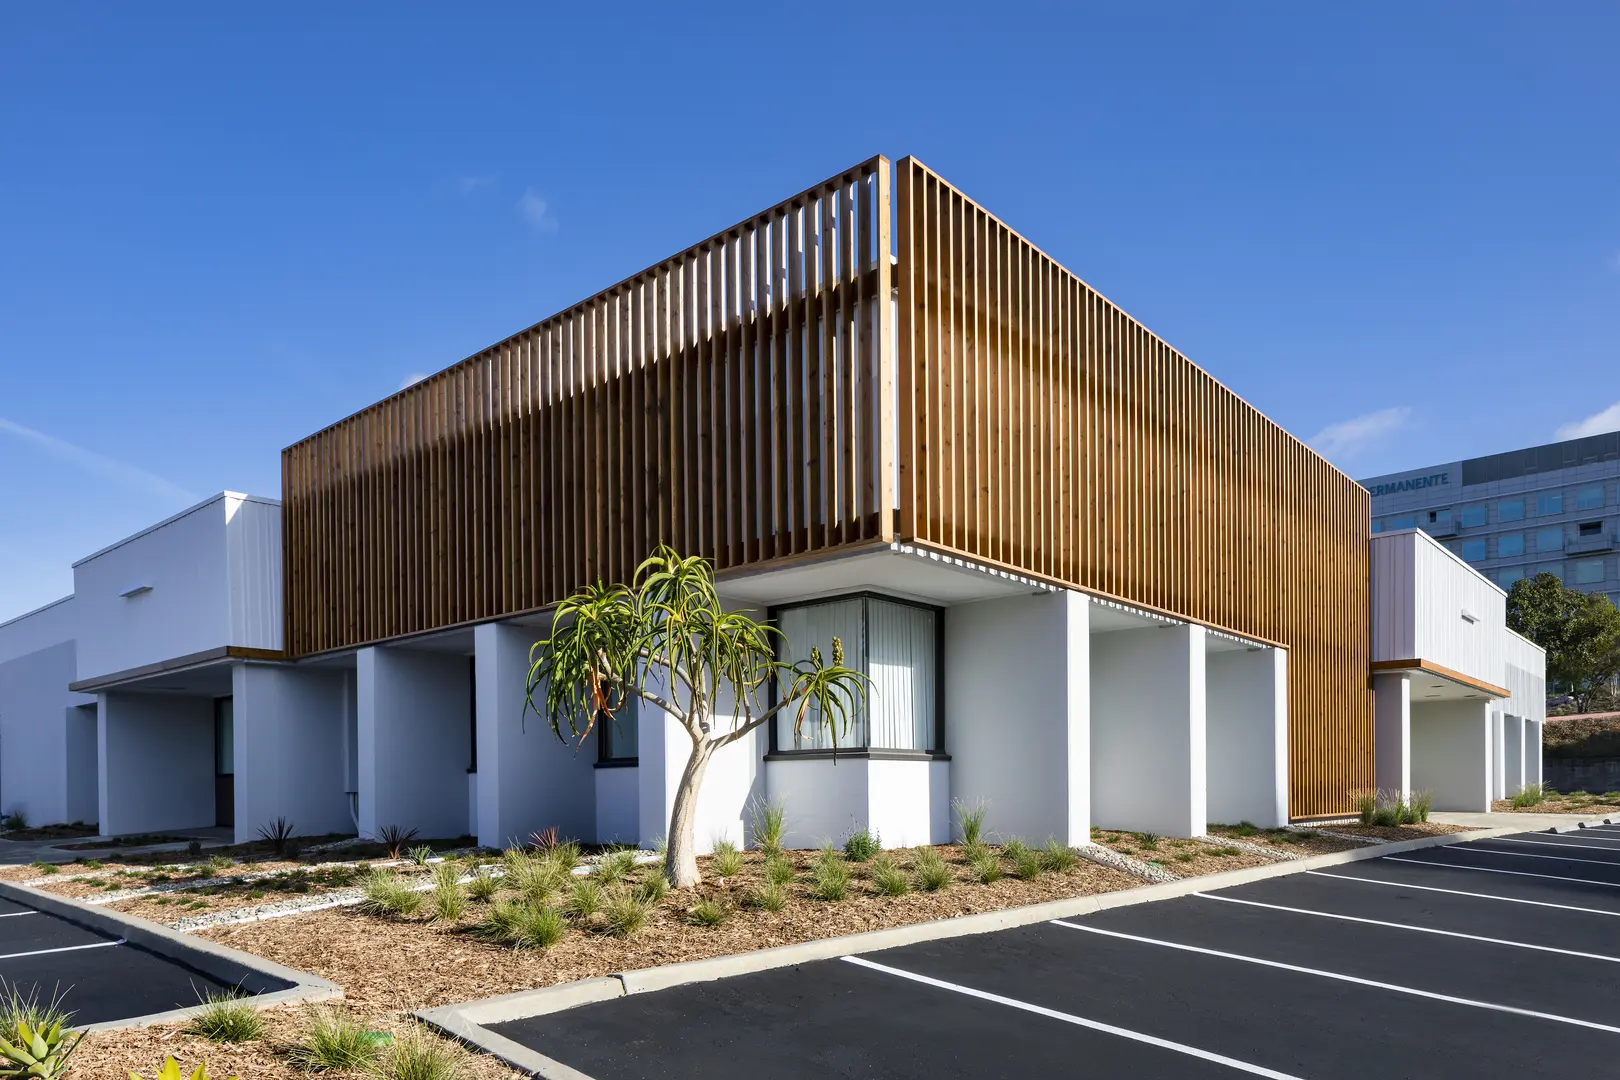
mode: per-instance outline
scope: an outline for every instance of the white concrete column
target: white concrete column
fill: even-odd
[[[99,819],[102,834],[121,835],[212,827],[216,820],[213,698],[109,691],[98,696]]]
[[[259,828],[282,816],[291,821],[299,836],[346,832],[352,827],[345,789],[345,756],[343,748],[347,685],[343,672],[308,668],[238,663],[233,668],[235,840],[242,844],[257,837]]]
[[[987,805],[986,828],[1003,837],[1018,836],[1037,843],[1051,836],[1071,845],[1088,844],[1091,820],[1091,677],[1090,599],[1083,593],[1065,591],[955,605],[944,611],[946,747],[950,754],[948,789],[939,796]]]
[[[1097,826],[1179,837],[1202,835],[1207,829],[1206,690],[1205,631],[1201,626],[1179,625],[1093,634],[1091,652],[1092,817]]]
[[[763,726],[712,756],[701,784],[694,821],[694,840],[698,854],[711,853],[714,841],[723,838],[741,847],[746,839],[745,817],[750,800],[765,793],[763,759],[769,734]],[[691,739],[675,718],[644,702],[639,716],[637,783],[638,815],[641,846],[648,847],[667,834],[675,796],[692,748]],[[713,717],[716,730],[730,730],[736,721],[733,705],[721,701]]]
[[[598,744],[593,734],[581,745],[557,738],[545,716],[525,710],[529,649],[543,630],[488,623],[474,628],[477,690],[477,834],[480,845],[497,848],[527,842],[533,833],[555,826],[560,836],[589,842],[597,841],[594,772]]]
[[[1208,820],[1223,823],[1246,821],[1267,828],[1284,826],[1288,820],[1288,731],[1286,650],[1254,647],[1210,652],[1206,659]]]
[[[1506,797],[1507,757],[1507,742],[1506,729],[1509,719],[1499,708],[1493,708],[1490,715],[1491,759],[1491,796],[1493,800]]]
[[[466,656],[382,646],[362,649],[357,655],[356,676],[360,834],[371,837],[388,825],[417,829],[422,838],[458,837],[469,833],[467,771],[471,757],[471,683]]]
[[[1492,791],[1491,714],[1489,702],[1466,700],[1419,702],[1411,706],[1412,788],[1432,794],[1432,809],[1444,811],[1489,812]]]
[[[1525,732],[1525,783],[1544,784],[1543,763],[1543,722],[1527,720]]]
[[[1400,792],[1403,796],[1412,790],[1412,744],[1410,679],[1404,672],[1374,675],[1375,725],[1375,784],[1380,790]]]

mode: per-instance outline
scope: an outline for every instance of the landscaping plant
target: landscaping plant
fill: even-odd
[[[555,608],[551,635],[533,645],[527,683],[527,704],[547,720],[558,739],[583,744],[600,722],[609,722],[636,697],[662,710],[684,729],[692,745],[673,798],[664,871],[673,886],[687,889],[700,883],[693,832],[697,795],[711,759],[721,748],[746,738],[781,712],[793,717],[796,732],[810,726],[828,731],[834,746],[858,711],[866,676],[844,665],[842,642],[832,639],[831,663],[824,663],[819,647],[811,647],[809,659],[790,664],[778,660],[772,640],[781,636],[775,628],[723,607],[716,590],[712,566],[701,557],[685,557],[663,544],[636,569],[631,585],[597,583],[578,590]],[[728,701],[726,719],[715,717],[714,703]],[[774,704],[763,704],[773,690]]]
[[[829,845],[813,865],[811,884],[812,892],[819,898],[826,901],[837,902],[845,899],[851,877],[850,865],[835,853],[829,859],[828,854],[832,850]]]
[[[394,1041],[374,1067],[376,1075],[383,1080],[460,1080],[468,1074],[461,1053],[453,1043],[433,1037],[418,1029],[406,1037]]]
[[[567,930],[567,922],[563,913],[553,907],[519,903],[513,910],[505,940],[514,946],[530,948],[548,948],[561,940]]]
[[[787,892],[781,884],[768,884],[750,892],[748,903],[752,906],[766,911],[775,912],[781,911],[787,902]]]
[[[729,840],[719,840],[714,843],[712,865],[716,874],[723,878],[734,877],[741,872],[743,861],[741,854]]]
[[[255,1041],[265,1034],[265,1026],[262,1018],[250,999],[233,990],[227,989],[220,991],[210,990],[198,995],[202,1008],[185,1030],[189,1034],[194,1034],[214,1042],[237,1043]]]
[[[378,830],[377,840],[385,846],[390,860],[398,861],[403,857],[403,853],[418,834],[418,829],[412,828],[407,830],[397,825],[385,825]]]
[[[478,902],[487,902],[495,895],[499,887],[499,880],[492,875],[486,867],[480,867],[472,873],[466,885],[467,894],[470,898]]]
[[[633,892],[636,896],[645,900],[651,904],[656,904],[662,901],[668,894],[671,887],[666,877],[661,872],[650,876],[634,887]]]
[[[1041,852],[1047,870],[1057,872],[1066,872],[1074,868],[1079,863],[1080,855],[1074,848],[1061,843],[1054,837],[1049,837]]]
[[[1013,857],[1013,875],[1021,880],[1033,880],[1039,877],[1046,869],[1046,861],[1043,853],[1023,845]]]
[[[435,853],[432,847],[424,844],[412,847],[407,854],[411,862],[418,866],[426,866]]]
[[[781,800],[767,800],[757,796],[749,803],[750,831],[754,845],[767,855],[775,855],[781,853],[785,829],[785,806]]]
[[[587,879],[579,879],[574,882],[570,890],[565,906],[566,913],[577,920],[588,920],[601,907],[603,896],[601,887],[598,882]]]
[[[62,1009],[60,995],[53,996],[49,1003],[39,1001],[37,986],[25,997],[13,986],[5,986],[5,996],[0,998],[0,1054],[0,1077],[25,1077],[37,1080],[54,1080],[67,1075],[68,1060],[84,1038],[83,1034],[62,1030],[73,1013]]]
[[[279,857],[284,855],[294,834],[294,823],[279,815],[274,821],[257,829],[257,834],[261,840],[270,845],[275,855]],[[200,855],[201,848],[199,843],[198,851]]]
[[[768,883],[776,885],[785,885],[792,882],[796,873],[793,863],[784,857],[779,856],[768,858],[763,865],[763,873]]]
[[[1008,839],[1002,846],[1001,855],[1015,864],[1029,849],[1027,844],[1019,837],[1015,836]]]
[[[7,813],[0,821],[6,831],[23,830],[29,828],[29,820],[26,813],[20,808]]]
[[[620,888],[613,891],[603,905],[603,912],[608,933],[621,937],[628,937],[639,931],[645,924],[654,903],[629,889]]]
[[[621,849],[603,856],[596,865],[595,876],[604,885],[612,885],[622,880],[634,870],[636,854],[635,849]]]
[[[448,882],[438,882],[430,893],[431,916],[434,922],[455,923],[460,919],[465,906],[466,894],[459,882],[453,880]]]
[[[975,880],[983,884],[991,884],[1003,877],[999,859],[995,853],[986,851],[971,860],[970,865],[970,872]]]
[[[910,883],[905,874],[887,854],[879,854],[872,859],[868,874],[872,883],[881,893],[891,896],[899,896],[907,894],[910,890]]]
[[[196,1069],[189,1074],[184,1073],[173,1055],[167,1057],[162,1067],[153,1074],[155,1080],[210,1080],[205,1063],[199,1063]],[[138,1073],[130,1072],[129,1076],[130,1080],[142,1080]],[[228,1080],[239,1080],[236,1076]]]
[[[1538,805],[1545,800],[1543,785],[1537,783],[1532,783],[1524,786],[1521,791],[1513,796],[1511,805],[1517,809],[1521,809]]]
[[[363,885],[365,899],[364,908],[372,913],[399,916],[411,916],[419,912],[424,902],[423,894],[413,889],[392,870],[379,868],[371,871]]]
[[[310,1007],[302,1040],[289,1051],[289,1057],[294,1064],[307,1070],[356,1071],[369,1067],[378,1057],[379,1049],[365,1025],[345,1009],[324,1005]]]
[[[728,917],[728,911],[722,904],[710,899],[705,899],[695,904],[688,914],[689,920],[695,925],[714,928],[722,925]]]
[[[880,837],[863,827],[852,832],[844,844],[844,854],[847,859],[854,862],[865,862],[869,860],[881,850]]]
[[[930,892],[937,891],[948,886],[952,879],[952,872],[944,859],[933,847],[923,847],[916,850],[913,857],[913,870],[918,888],[923,891]]]
[[[977,845],[983,842],[983,826],[987,815],[988,805],[985,801],[979,800],[972,804],[957,798],[953,803],[953,808],[956,814],[961,841],[964,845]]]

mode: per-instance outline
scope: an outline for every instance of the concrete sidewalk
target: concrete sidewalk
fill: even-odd
[[[1613,816],[1620,820],[1620,815],[1601,814],[1590,815],[1547,813],[1493,812],[1486,813],[1466,812],[1432,812],[1429,821],[1472,828],[1489,829],[1517,828],[1530,831],[1572,826],[1583,822],[1592,823],[1603,823]]]

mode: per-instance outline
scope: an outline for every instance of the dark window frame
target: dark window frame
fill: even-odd
[[[944,679],[945,658],[944,607],[872,590],[860,590],[767,607],[767,623],[778,629],[781,614],[796,609],[862,599],[860,655],[862,672],[868,667],[869,613],[865,603],[874,600],[928,611],[934,614],[934,716],[933,749],[911,750],[870,746],[870,723],[867,724],[865,741],[862,746],[845,748],[784,749],[779,746],[776,717],[768,724],[769,740],[766,760],[807,760],[846,757],[879,760],[951,760],[947,751],[945,710],[946,702]],[[769,706],[774,707],[778,700],[776,683],[772,679],[768,701]]]
[[[615,757],[609,755],[608,725],[613,721],[599,719],[596,724],[597,746],[597,759],[594,766],[600,768],[635,767],[639,766],[640,720],[640,713],[643,703],[641,698],[633,698],[630,705],[635,709],[636,732],[638,754],[629,756]]]

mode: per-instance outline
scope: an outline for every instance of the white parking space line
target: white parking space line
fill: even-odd
[[[1545,952],[1574,957],[1620,963],[1620,956],[1597,954],[1427,927],[1265,903],[1215,894],[1195,893],[1196,897],[1304,915],[1455,938],[1490,944]]]
[[[1396,856],[1382,856],[1381,861],[1400,862],[1423,866],[1457,870],[1468,872],[1482,872],[1525,877],[1615,888],[1620,888],[1620,883],[1597,881],[1572,877],[1502,869],[1466,866],[1457,864],[1407,858]]]
[[[1460,890],[1363,877],[1349,874],[1336,874],[1317,871],[1305,871],[1310,875],[1346,881],[1447,894],[1534,906],[1615,917],[1620,917],[1620,911],[1591,908]]]
[[[1282,1080],[1301,1080],[1301,1078],[1194,1047],[1007,997],[891,967],[857,956],[843,956],[844,961],[872,970],[1082,1027],[1222,1065],[1248,1074]]]
[[[0,913],[0,918],[14,917],[40,914],[40,912],[33,910],[25,910],[16,912]]]
[[[1531,858],[1555,861],[1591,864],[1620,868],[1620,863],[1608,860],[1599,860],[1587,858],[1557,856],[1511,851],[1503,851],[1493,848],[1480,847],[1478,842],[1471,844],[1454,845],[1446,850],[1459,853],[1476,854],[1485,853],[1507,857]]]
[[[1563,843],[1547,840],[1535,840],[1506,837],[1499,837],[1491,842],[1500,842],[1535,845],[1559,848],[1582,848],[1607,851],[1620,856],[1620,848],[1605,847],[1597,843],[1585,843],[1579,842]],[[1620,844],[1620,839],[1603,841],[1605,843]],[[1601,841],[1604,838],[1588,838]],[[1620,865],[1620,863],[1614,863],[1610,865]]]
[[[1620,1035],[1620,1027],[1495,1003],[1465,998],[1318,969],[1304,967],[1266,959],[1103,929],[1054,919],[1052,924],[1078,931],[1193,953],[1254,964],[1278,970],[1284,970],[1443,1002],[1550,1021]]]
[[[0,955],[0,961],[35,956],[117,946],[125,944],[127,940],[121,938],[113,941],[99,942],[79,945],[38,950]]]

